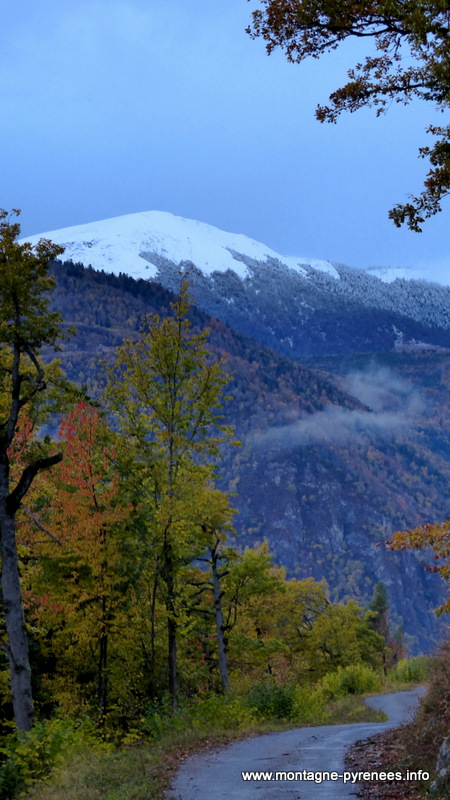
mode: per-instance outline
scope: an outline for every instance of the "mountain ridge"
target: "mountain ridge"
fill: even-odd
[[[66,247],[64,258],[118,274],[124,272],[132,277],[155,280],[166,288],[176,292],[180,284],[180,274],[188,276],[197,306],[209,314],[220,318],[238,330],[295,359],[316,353],[367,351],[381,352],[411,345],[450,348],[450,288],[427,282],[400,278],[384,281],[370,272],[325,261],[281,256],[264,245],[240,234],[228,234],[209,225],[175,216],[165,212],[144,212],[81,226],[76,226],[31,237],[29,241],[35,244],[42,236]]]
[[[307,264],[321,270],[335,272],[330,262],[317,259],[305,259],[280,255],[267,246],[242,234],[234,234],[222,231],[211,225],[195,220],[190,220],[165,212],[147,211],[43,233],[26,238],[33,244],[40,238],[47,238],[66,247],[66,257],[83,263],[88,249],[91,265],[96,269],[102,269],[118,274],[125,265],[124,271],[136,278],[155,279],[158,267],[145,257],[150,253],[176,263],[187,260],[193,261],[207,275],[218,270],[235,269],[243,279],[248,275],[245,268],[239,268],[239,260],[233,256],[233,252],[244,254],[254,259],[275,258],[293,270],[302,270],[302,264]],[[136,254],[142,261],[136,261]]]
[[[339,278],[336,268],[337,263],[330,260],[301,256],[281,255],[268,246],[245,235],[227,232],[207,223],[182,217],[163,211],[143,211],[27,236],[24,240],[36,243],[39,238],[49,238],[59,244],[65,244],[67,248],[65,258],[84,262],[85,249],[89,247],[93,268],[117,273],[121,266],[120,255],[111,243],[111,236],[129,240],[130,247],[138,246],[140,257],[145,259],[146,248],[153,243],[156,247],[154,252],[173,261],[191,260],[208,275],[212,271],[238,267],[223,251],[229,250],[261,260],[265,257],[274,259],[293,270],[305,274],[304,267],[308,266]],[[439,284],[441,282],[416,269],[412,269],[381,266],[373,266],[361,271],[383,282],[391,283],[397,279],[422,281]],[[153,278],[156,273],[152,271],[146,275],[143,271],[146,267],[137,261],[142,270],[134,269],[132,277]],[[221,258],[215,265],[213,257],[222,248]],[[126,255],[132,256],[130,249]],[[358,268],[346,267],[351,270]]]

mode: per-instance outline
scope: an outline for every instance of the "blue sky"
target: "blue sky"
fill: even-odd
[[[420,189],[427,165],[417,157],[417,147],[426,143],[425,128],[432,121],[442,121],[431,106],[419,104],[405,108],[395,105],[379,120],[368,109],[342,118],[337,125],[322,125],[314,119],[314,107],[345,81],[346,71],[364,54],[357,42],[322,59],[290,66],[281,52],[267,57],[262,41],[252,41],[244,31],[259,0],[56,0],[3,0],[0,30],[0,96],[2,112],[0,160],[2,181],[0,208],[22,207],[22,232],[27,235],[144,210],[161,210],[200,220],[232,232],[243,233],[265,243],[282,254],[317,257],[363,267],[377,265],[428,267],[430,276],[450,273],[448,238],[449,200],[442,214],[428,222],[422,234],[396,229],[387,218],[388,208]]]

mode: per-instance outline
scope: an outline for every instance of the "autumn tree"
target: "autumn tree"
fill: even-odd
[[[130,568],[131,558],[127,559],[122,544],[121,525],[129,516],[128,504],[120,502],[120,478],[114,466],[114,437],[98,409],[81,402],[62,421],[58,432],[64,459],[52,472],[41,492],[39,518],[33,514],[32,524],[45,519],[47,534],[38,539],[33,530],[29,536],[30,554],[37,563],[33,583],[33,613],[39,629],[52,630],[52,651],[57,660],[60,684],[75,682],[83,699],[92,702],[92,695],[95,689],[99,720],[102,724],[108,711],[111,668],[111,641],[125,635],[128,622],[125,611],[128,600],[127,589],[135,576]],[[47,507],[43,508],[43,495],[47,496]]]
[[[228,692],[230,685],[227,649],[227,638],[228,628],[224,620],[223,599],[225,592],[223,581],[229,574],[228,564],[239,557],[236,551],[229,543],[229,538],[236,534],[232,524],[232,516],[237,512],[230,506],[228,495],[212,486],[208,485],[200,488],[196,500],[197,513],[206,552],[196,558],[198,564],[207,565],[207,568],[192,570],[187,582],[194,588],[189,597],[191,615],[197,615],[205,621],[205,633],[202,638],[204,657],[211,672],[216,663],[219,669],[221,688],[224,693]],[[216,653],[212,653],[209,647],[210,639],[210,621],[214,617],[215,631],[213,636],[216,646]]]
[[[0,211],[0,522],[2,570],[1,575],[2,602],[7,638],[0,646],[8,657],[15,721],[20,730],[27,731],[32,727],[33,707],[27,635],[22,602],[16,535],[16,515],[37,474],[55,465],[61,460],[62,454],[48,448],[45,441],[37,442],[28,455],[28,461],[15,479],[11,476],[10,457],[21,418],[25,411],[38,423],[40,416],[53,403],[48,378],[49,370],[42,361],[43,347],[56,351],[61,335],[61,320],[58,314],[49,311],[49,293],[55,283],[49,272],[50,262],[63,252],[63,248],[43,239],[34,248],[28,243],[19,243],[20,225],[5,211]],[[18,216],[19,212],[15,210],[12,215]]]
[[[198,492],[211,482],[220,444],[231,436],[231,430],[219,421],[223,387],[228,381],[220,363],[212,358],[206,347],[208,332],[194,333],[188,318],[190,301],[187,284],[183,281],[179,299],[173,305],[173,315],[162,320],[156,315],[148,315],[138,339],[125,341],[118,351],[116,363],[109,371],[107,398],[117,424],[126,441],[126,449],[122,456],[122,468],[128,476],[133,502],[144,510],[143,516],[148,544],[155,565],[154,584],[164,599],[167,617],[168,663],[169,687],[174,709],[177,705],[178,689],[177,666],[177,640],[180,610],[180,569],[203,551],[208,533],[203,530],[197,504]]]
[[[300,680],[304,678],[306,667],[305,653],[308,637],[314,622],[328,607],[324,582],[319,583],[310,578],[304,580],[286,579],[285,569],[274,564],[273,555],[266,543],[254,548],[247,548],[241,557],[231,561],[223,585],[224,590],[223,609],[224,625],[229,643],[230,662],[232,669],[240,675],[239,681],[248,680],[253,682],[267,676],[274,680]]]
[[[230,660],[233,670],[252,680],[262,672],[271,669],[270,663],[272,656],[280,650],[281,646],[279,632],[274,633],[279,597],[285,593],[285,569],[275,565],[267,541],[261,545],[246,549],[240,558],[231,562],[224,583],[225,593],[223,605],[224,624],[229,642]]]
[[[386,544],[391,550],[415,550],[433,553],[431,561],[435,563],[425,563],[425,569],[430,572],[438,573],[445,582],[450,583],[450,520],[440,523],[429,523],[411,530],[396,532]],[[436,614],[450,613],[450,596],[436,610]]]
[[[348,38],[364,39],[375,44],[375,54],[368,55],[363,62],[348,71],[348,82],[330,95],[330,104],[317,107],[316,116],[319,121],[335,122],[343,111],[353,112],[364,107],[374,107],[378,116],[386,111],[393,102],[408,104],[415,98],[430,101],[443,112],[448,112],[450,101],[450,12],[447,0],[431,0],[425,3],[414,0],[382,0],[376,3],[365,0],[261,0],[262,8],[253,11],[253,23],[247,30],[253,38],[263,37],[269,54],[277,47],[283,49],[289,62],[300,62],[310,56],[317,58],[335,49]],[[441,201],[450,191],[450,125],[429,125],[428,132],[436,138],[434,145],[420,148],[420,157],[429,159],[431,166],[426,178],[423,191],[417,196],[411,196],[409,202],[396,205],[388,214],[398,228],[405,222],[412,231],[420,231],[423,221],[441,210]]]
[[[350,599],[346,604],[330,604],[324,613],[316,619],[308,636],[307,644],[310,667],[316,676],[320,677],[329,672],[352,664],[365,663],[376,669],[382,665],[385,644],[382,636],[373,630],[371,626],[372,612],[364,612],[357,602]]]

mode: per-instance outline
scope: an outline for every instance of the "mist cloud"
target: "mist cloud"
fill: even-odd
[[[275,426],[257,436],[254,441],[255,446],[285,449],[292,449],[303,446],[321,443],[325,444],[346,445],[366,437],[379,441],[391,438],[399,433],[409,431],[419,418],[424,408],[424,401],[417,389],[387,368],[374,368],[369,370],[349,373],[340,383],[344,390],[367,406],[367,410],[354,410],[330,404],[323,410],[284,426]]]

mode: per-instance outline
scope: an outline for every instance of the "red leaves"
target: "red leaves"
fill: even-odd
[[[18,461],[23,459],[23,457],[31,443],[34,426],[33,420],[26,413],[22,413],[16,427],[14,439],[7,451],[8,457],[12,460]]]

